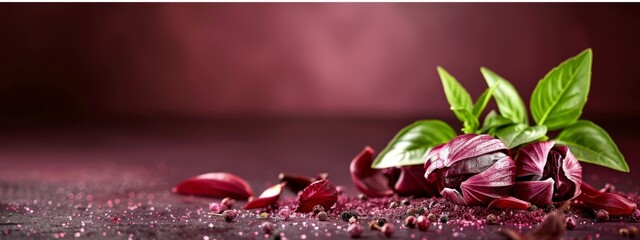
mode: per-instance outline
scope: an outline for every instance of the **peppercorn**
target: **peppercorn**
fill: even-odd
[[[444,223],[448,222],[449,218],[449,216],[444,214],[440,216],[440,220],[443,224]]]
[[[324,211],[320,211],[317,215],[317,219],[321,221],[327,221],[328,219],[328,214]]]
[[[556,210],[555,206],[552,204],[547,204],[546,206],[545,204],[544,211],[546,213],[548,213]]]
[[[490,225],[492,225],[497,224],[498,220],[498,219],[494,214],[491,214],[487,215],[486,219],[486,223]]]
[[[420,215],[424,215],[424,214],[426,210],[426,208],[424,207],[418,207],[416,211],[417,214]]]
[[[404,225],[410,228],[415,228],[416,226],[416,224],[417,220],[415,216],[410,216],[406,218],[404,222]]]
[[[626,237],[629,236],[629,230],[626,228],[621,228],[620,230],[619,228],[619,233],[622,237]]]
[[[273,232],[274,228],[274,224],[270,222],[263,222],[260,226],[260,227],[265,234],[271,234]]]
[[[351,238],[359,238],[361,235],[363,231],[363,230],[360,224],[350,224],[347,230]]]
[[[226,206],[227,209],[232,209],[233,205],[235,202],[236,201],[228,197],[227,197],[223,199],[222,198],[221,203],[222,205]]]
[[[387,238],[389,238],[393,235],[394,231],[394,228],[392,224],[387,223],[385,224],[384,224],[380,230]]]
[[[406,215],[409,216],[415,216],[417,214],[417,210],[414,208],[408,208],[405,212]]]
[[[532,205],[526,210],[531,211],[537,211],[538,209],[539,208],[535,205]]]
[[[317,214],[322,211],[325,211],[324,207],[320,205],[315,205],[312,209],[312,211],[314,215]]]
[[[395,208],[399,206],[400,205],[396,202],[394,201],[389,204],[389,208]]]
[[[426,217],[424,216],[420,216],[417,218],[417,222],[416,224],[419,230],[422,231],[427,231],[429,227],[430,223]]]
[[[605,210],[599,210],[596,214],[596,221],[601,222],[605,222],[609,221],[609,213]]]
[[[430,222],[436,222],[437,220],[437,216],[435,214],[430,213],[427,217]]]
[[[401,204],[407,206],[411,204],[409,200],[407,199],[403,199],[401,202]]]
[[[378,218],[376,222],[377,226],[381,227],[382,226],[388,222],[386,218],[382,217],[380,218]]]
[[[222,213],[222,217],[226,220],[224,221],[230,222],[234,220],[237,215],[237,213],[233,210],[226,210]]]
[[[349,221],[350,218],[353,217],[350,211],[343,211],[340,215],[342,219],[342,220],[347,221]]]

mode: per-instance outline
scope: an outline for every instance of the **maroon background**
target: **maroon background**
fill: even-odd
[[[441,64],[457,77],[475,98],[486,87],[478,68],[485,65],[515,83],[526,103],[536,83],[553,66],[589,47],[594,49],[593,82],[584,117],[592,119],[610,131],[633,168],[638,157],[635,122],[640,112],[638,57],[640,53],[640,4],[439,4],[337,4],[92,4],[0,4],[0,57],[1,160],[6,170],[22,178],[25,172],[54,173],[74,180],[72,172],[89,171],[107,163],[162,167],[170,171],[164,178],[169,185],[189,176],[210,171],[227,171],[237,173],[251,180],[253,184],[272,181],[280,171],[314,174],[321,171],[332,172],[338,184],[349,185],[347,162],[366,144],[380,150],[402,126],[421,118],[442,118],[459,127],[448,108],[435,67]],[[615,179],[626,179],[629,175],[611,171]],[[80,171],[80,164],[97,164]]]

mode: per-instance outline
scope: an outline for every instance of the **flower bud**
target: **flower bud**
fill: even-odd
[[[513,192],[514,197],[527,201],[538,206],[544,206],[550,204],[571,200],[579,195],[581,191],[582,177],[582,168],[578,161],[570,151],[568,147],[562,146],[555,146],[553,141],[531,143],[521,148],[516,157],[516,183]]]
[[[493,200],[508,196],[514,183],[515,165],[509,154],[509,150],[503,142],[488,135],[465,134],[456,137],[447,143],[435,147],[427,154],[425,179],[431,183],[437,185],[441,195],[448,200],[461,205],[486,205]]]

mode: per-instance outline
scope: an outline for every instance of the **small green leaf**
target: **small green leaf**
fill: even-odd
[[[497,82],[494,84],[489,86],[492,86],[488,88],[487,88],[476,101],[471,112],[476,119],[479,119],[480,116],[486,107],[493,93],[496,89],[500,83],[501,82]]]
[[[547,131],[546,126],[529,126],[525,124],[519,123],[501,129],[496,132],[496,134],[507,146],[510,149],[526,143],[532,142],[545,137]]]
[[[565,61],[550,71],[537,85],[532,94],[530,103],[531,113],[537,125],[546,125],[549,130],[557,130],[575,123],[579,118],[586,103],[590,86],[592,59],[592,53],[591,49],[587,49],[578,55]]]
[[[514,123],[523,123],[528,124],[527,111],[523,101],[515,87],[509,82],[489,69],[482,66],[481,71],[488,85],[491,86],[498,83],[500,84],[497,89],[492,93],[501,115],[512,120]]]
[[[409,165],[424,164],[425,160],[426,154],[432,147],[446,142],[456,136],[456,132],[445,122],[438,120],[423,120],[417,121],[402,129],[389,143],[381,152],[371,166],[376,169],[383,168]]]
[[[557,144],[568,146],[577,159],[581,161],[603,166],[624,172],[629,172],[629,168],[623,156],[614,142],[606,131],[594,123],[586,120],[580,120],[561,131],[555,140]]]
[[[444,91],[447,99],[450,105],[450,109],[454,112],[458,119],[462,122],[468,121],[467,117],[463,113],[454,111],[465,109],[470,112],[473,107],[472,99],[466,89],[450,74],[442,67],[438,66],[437,70],[440,76]]]
[[[479,121],[478,120],[469,110],[465,109],[452,109],[452,110],[455,114],[463,117],[464,118],[462,131],[467,134],[471,133],[475,133],[479,125]]]
[[[514,123],[511,119],[504,117],[500,115],[494,110],[491,110],[487,115],[484,120],[482,127],[479,131],[482,133],[489,131],[491,129],[508,125]]]

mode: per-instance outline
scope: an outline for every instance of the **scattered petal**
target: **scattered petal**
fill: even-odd
[[[229,173],[219,172],[209,173],[190,178],[179,184],[171,190],[174,192],[182,194],[204,196],[208,197],[223,198],[228,197],[240,200],[245,200],[253,195],[253,191],[246,181],[235,175]]]
[[[531,203],[512,197],[503,197],[505,198],[496,199],[490,202],[488,206],[488,209],[494,208],[505,209],[511,209],[524,210],[528,209],[531,205]]]
[[[319,180],[314,182],[302,191],[299,197],[299,202],[296,211],[305,213],[307,212],[311,212],[314,206],[319,205],[326,209],[330,209],[334,205],[337,200],[337,194],[336,187],[327,180]]]
[[[323,173],[317,174],[319,175],[314,178],[300,175],[280,173],[279,178],[281,182],[287,182],[286,187],[288,188],[295,193],[301,191],[313,182],[319,180],[325,179],[329,178],[327,173]]]
[[[244,209],[249,209],[262,208],[270,206],[277,202],[282,192],[282,188],[288,183],[286,182],[282,182],[271,187],[265,190],[259,197],[251,199],[244,207]]]
[[[581,187],[583,193],[579,195],[577,199],[584,202],[588,205],[596,209],[606,210],[609,214],[614,215],[626,215],[631,214],[637,205],[631,201],[617,194],[611,193],[603,193],[597,190],[591,186],[585,183],[583,183]]]
[[[369,197],[380,197],[392,195],[393,191],[390,186],[388,177],[383,174],[383,170],[375,169],[371,168],[371,164],[373,163],[373,149],[367,146],[353,159],[350,165],[350,171],[352,180],[358,190]]]

